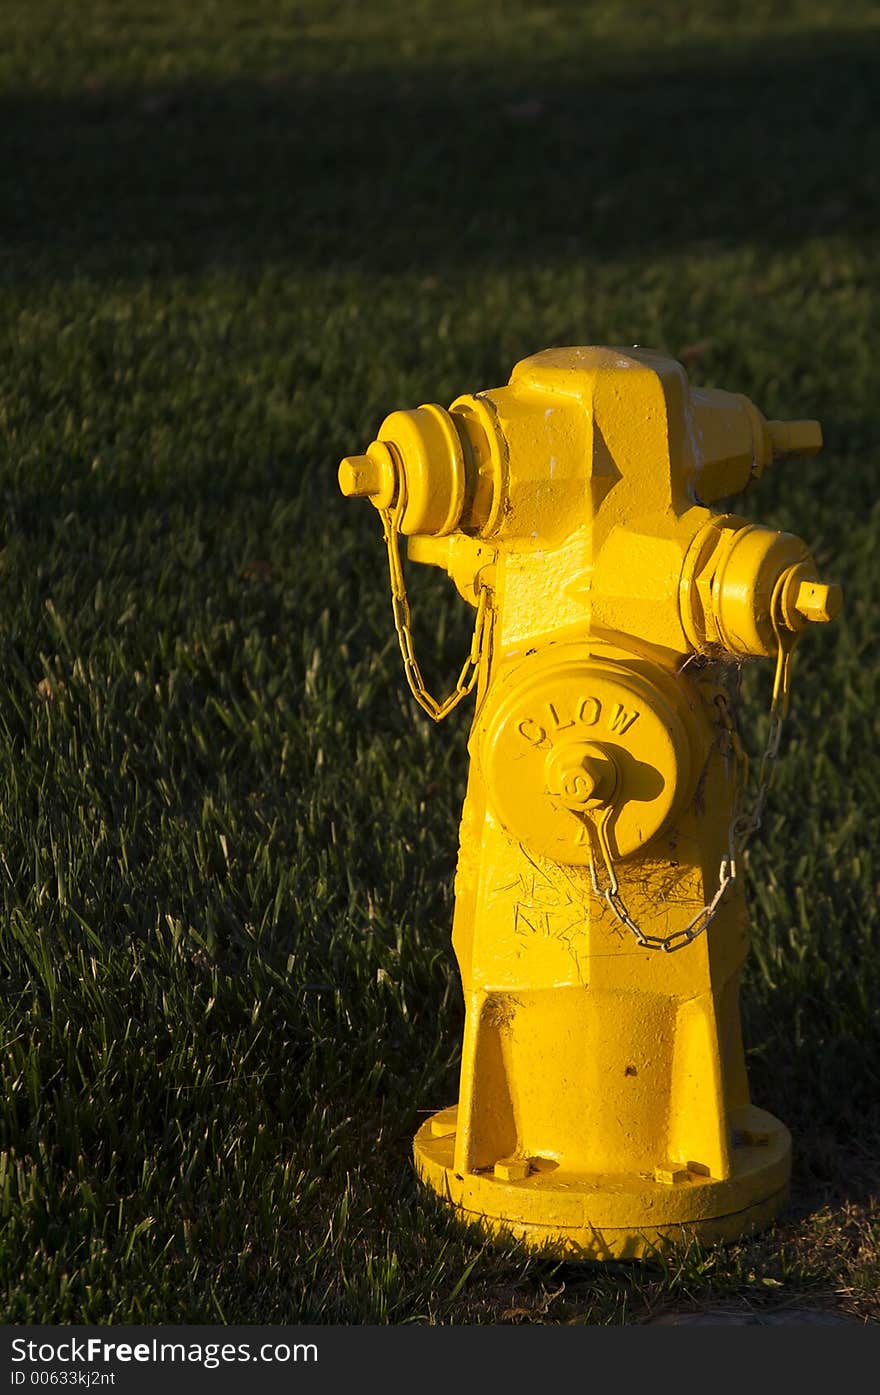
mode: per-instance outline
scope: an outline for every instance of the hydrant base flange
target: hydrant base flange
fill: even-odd
[[[598,1261],[647,1258],[693,1238],[706,1243],[737,1240],[770,1224],[787,1202],[791,1167],[791,1137],[784,1125],[766,1112],[750,1106],[732,1150],[731,1176],[717,1180],[680,1166],[655,1175],[581,1175],[564,1171],[548,1158],[507,1160],[499,1176],[499,1166],[462,1176],[454,1171],[454,1109],[441,1111],[424,1122],[414,1139],[414,1162],[420,1179],[457,1210],[463,1221],[476,1223],[501,1240],[514,1237],[541,1254],[560,1258]]]

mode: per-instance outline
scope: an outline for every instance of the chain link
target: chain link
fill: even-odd
[[[411,614],[399,546],[400,524],[406,502],[402,482],[397,502],[393,508],[380,510],[388,558],[393,617],[407,683],[416,702],[433,721],[440,722],[472,691],[477,681],[483,647],[490,616],[490,591],[485,585],[479,590],[474,628],[469,653],[465,660],[453,691],[442,702],[435,699],[428,690],[415,654],[411,623]]]
[[[783,631],[778,619],[782,577],[774,591],[771,603],[771,618],[777,646],[777,654],[767,738],[761,758],[757,788],[751,808],[745,810],[744,804],[749,774],[749,760],[741,741],[727,695],[720,693],[715,696],[715,704],[740,773],[731,821],[728,828],[727,847],[720,861],[717,887],[712,897],[685,926],[664,937],[646,933],[630,914],[622,897],[608,838],[608,823],[614,808],[607,809],[596,823],[588,822],[595,833],[607,880],[607,887],[601,888],[592,849],[589,867],[594,894],[606,902],[616,919],[633,934],[640,947],[670,953],[686,947],[701,935],[712,922],[728,890],[740,875],[740,860],[751,837],[760,829],[767,796],[772,785],[780,744],[783,723],[788,710],[792,654],[797,636]]]

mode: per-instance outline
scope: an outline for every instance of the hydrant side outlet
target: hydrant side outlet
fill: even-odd
[[[554,1254],[594,1260],[644,1257],[689,1234],[707,1240],[736,1238],[770,1221],[787,1197],[791,1151],[788,1130],[750,1100],[740,1027],[739,982],[750,939],[741,878],[742,850],[759,825],[787,702],[793,646],[810,625],[832,620],[841,606],[840,588],[823,582],[803,541],[710,507],[746,489],[778,457],[821,447],[817,422],[768,422],[743,395],[691,387],[681,364],[649,350],[579,347],[546,350],[518,363],[507,386],[389,415],[365,453],[342,461],[339,486],[348,497],[368,497],[381,514],[405,675],[417,703],[436,721],[477,689],[456,879],[453,935],[466,1009],[458,1104],[434,1113],[415,1135],[415,1166],[423,1181],[468,1218]],[[407,535],[411,560],[444,567],[476,613],[473,640],[454,691],[442,702],[430,696],[415,655],[399,543]],[[747,656],[776,660],[770,730],[757,788],[746,804],[746,763],[726,676]]]

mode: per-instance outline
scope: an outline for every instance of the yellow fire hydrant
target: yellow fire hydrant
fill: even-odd
[[[683,1237],[733,1239],[769,1222],[786,1199],[791,1139],[783,1123],[750,1103],[737,998],[749,937],[742,882],[742,848],[759,824],[785,710],[792,648],[807,626],[831,620],[842,605],[839,586],[823,583],[803,541],[710,506],[745,489],[775,457],[821,449],[819,423],[767,421],[744,395],[691,387],[680,363],[647,350],[579,347],[545,350],[517,364],[508,386],[389,415],[364,455],[345,458],[338,473],[343,494],[368,498],[382,514],[395,617],[408,682],[418,703],[437,721],[476,686],[470,772],[462,819],[453,936],[467,1006],[458,1104],[432,1115],[415,1135],[415,1164],[422,1179],[468,1218],[558,1255],[588,1259],[639,1258]],[[473,642],[454,692],[442,703],[429,696],[415,657],[398,538],[404,534],[411,560],[443,566],[476,612]],[[745,804],[747,765],[725,676],[751,655],[776,661],[769,734],[751,803]]]

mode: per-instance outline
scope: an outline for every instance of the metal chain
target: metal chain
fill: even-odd
[[[395,507],[380,510],[388,558],[393,617],[403,662],[406,680],[415,700],[433,721],[440,722],[472,691],[477,681],[484,640],[490,615],[490,591],[484,586],[480,589],[471,644],[454,689],[442,702],[435,699],[428,690],[415,655],[411,624],[411,614],[399,546],[400,524],[406,502],[402,482]]]
[[[749,771],[749,762],[725,694],[717,694],[715,703],[740,771],[732,818],[728,830],[727,848],[720,861],[717,887],[712,897],[685,926],[664,937],[646,933],[631,916],[622,897],[609,843],[607,826],[614,808],[606,809],[594,828],[608,883],[604,891],[600,885],[592,849],[589,867],[594,895],[605,901],[618,921],[633,933],[640,947],[670,953],[686,947],[702,934],[712,922],[727,891],[740,875],[739,861],[749,840],[760,829],[766,800],[771,787],[779,751],[783,723],[788,710],[792,653],[797,635],[783,632],[778,616],[782,577],[771,600],[771,617],[777,645],[777,656],[767,738],[761,759],[756,794],[750,810],[743,809]]]

